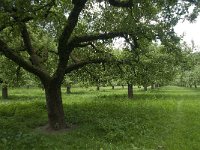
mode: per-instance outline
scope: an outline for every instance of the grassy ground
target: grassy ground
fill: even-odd
[[[5,150],[41,149],[56,150],[132,150],[200,150],[200,90],[187,88],[173,87],[166,87],[155,90],[144,92],[138,89],[135,93],[134,101],[126,98],[126,89],[122,89],[118,87],[118,89],[105,88],[98,92],[91,88],[85,89],[73,89],[73,94],[69,95],[65,94],[63,88],[63,94],[64,108],[67,122],[76,126],[75,128],[69,131],[57,134],[50,134],[42,133],[37,128],[47,123],[47,116],[43,90],[37,89],[13,89],[9,91],[10,99],[7,101],[0,99],[0,149]]]

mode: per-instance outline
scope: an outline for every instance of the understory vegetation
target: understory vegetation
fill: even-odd
[[[116,87],[113,91],[110,87],[102,87],[99,92],[94,88],[72,88],[72,93],[69,95],[65,94],[65,89],[62,89],[65,118],[69,128],[59,131],[49,132],[41,129],[48,122],[44,91],[35,88],[31,89],[20,88],[10,89],[10,95],[9,100],[4,100],[0,99],[0,149],[4,150],[21,149],[47,149],[58,150],[63,149],[110,150],[124,150],[128,149],[139,150],[192,150],[199,149],[200,145],[200,108],[200,89],[196,88],[177,87],[170,86],[152,90],[144,91],[135,87],[135,91],[134,99],[131,100],[127,98],[127,88]]]

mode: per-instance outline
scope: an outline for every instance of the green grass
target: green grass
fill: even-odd
[[[103,88],[98,92],[93,88],[84,89],[78,88],[72,89],[72,95],[65,95],[65,89],[63,89],[63,99],[65,116],[68,123],[75,125],[75,128],[69,131],[58,134],[47,134],[39,132],[38,127],[47,124],[47,115],[44,95],[44,91],[37,89],[11,89],[9,92],[10,97],[8,101],[0,99],[0,149],[5,150],[21,150],[34,149],[38,150],[42,149],[55,150],[138,150],[198,150],[200,147],[200,89],[194,89],[178,87],[166,87],[146,92],[139,89],[135,90],[135,96],[133,100],[129,100],[126,95],[127,91],[119,87],[114,90],[110,88]]]

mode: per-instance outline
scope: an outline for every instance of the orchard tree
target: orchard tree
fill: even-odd
[[[179,48],[180,47],[176,46],[173,47],[177,49],[175,50],[174,48],[174,52],[172,52],[168,51],[166,47],[162,45],[155,44],[151,42],[141,40],[133,41],[134,45],[128,39],[127,43],[128,42],[130,46],[124,50],[123,57],[124,63],[123,70],[124,74],[123,76],[126,81],[127,81],[128,85],[128,97],[131,98],[133,97],[133,85],[143,86],[145,91],[147,91],[147,87],[151,85],[154,87],[159,84],[165,84],[165,85],[170,81],[171,81],[176,73],[176,67],[178,64],[178,59],[179,55],[177,54],[176,54]],[[138,47],[134,47],[135,44]]]
[[[62,102],[61,91],[61,86],[65,75],[88,64],[101,62],[102,58],[83,59],[77,63],[70,63],[70,55],[75,51],[80,51],[80,55],[84,55],[81,51],[80,47],[86,47],[93,41],[101,42],[110,39],[117,37],[123,37],[128,34],[137,35],[137,29],[143,26],[146,28],[143,32],[149,32],[149,28],[158,28],[162,31],[162,35],[168,36],[171,32],[173,27],[177,22],[179,18],[178,16],[185,13],[185,7],[189,2],[167,1],[160,0],[156,1],[152,0],[148,1],[135,1],[129,0],[125,1],[119,0],[102,0],[98,1],[92,0],[64,0],[60,1],[54,0],[26,0],[16,0],[10,1],[6,0],[2,0],[0,6],[0,52],[5,56],[29,72],[37,76],[41,81],[44,87],[45,91],[48,114],[49,128],[53,130],[58,130],[66,127]],[[45,37],[49,37],[50,41],[48,43],[44,43],[40,40]],[[53,51],[48,49],[48,44],[53,45],[54,49]],[[157,33],[152,37],[152,32],[150,38],[154,38],[159,35]],[[49,64],[53,64],[53,66],[49,68]],[[197,3],[195,0],[190,3]],[[40,42],[41,47],[37,46]],[[52,57],[48,57],[51,53]]]
[[[0,56],[0,76],[2,87],[1,85],[2,89],[2,97],[3,99],[7,99],[8,97],[8,89],[9,85],[11,87],[18,87],[23,84],[24,84],[25,79],[24,78],[23,73],[23,69],[19,66],[15,64],[15,63],[3,56]]]
[[[157,85],[166,85],[170,82],[168,81],[172,81],[176,74],[177,70],[177,66],[179,63],[179,56],[177,53],[179,50],[179,46],[174,47],[175,52],[176,50],[176,53],[170,52],[167,51],[167,48],[162,45],[159,46],[154,44],[151,44],[151,45],[147,47],[148,51],[145,55],[142,55],[140,59],[138,71],[139,76],[138,76],[140,83],[137,83],[143,85],[145,91],[147,91],[147,86],[153,86],[153,87]]]
[[[200,60],[199,62],[200,57],[200,53],[198,52],[193,53],[189,47],[188,48],[187,46],[187,51],[183,51],[183,57],[178,70],[179,72],[174,82],[176,83],[174,84],[181,86],[190,87],[195,86],[193,87],[197,88],[197,85],[200,84]],[[188,49],[189,48],[189,51]]]

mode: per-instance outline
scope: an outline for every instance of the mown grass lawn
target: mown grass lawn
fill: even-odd
[[[10,96],[9,100],[4,100],[0,99],[0,149],[5,150],[25,150],[34,149],[38,150],[42,149],[55,150],[130,150],[200,150],[200,89],[194,89],[179,87],[165,87],[158,89],[145,92],[139,89],[135,90],[135,97],[132,101],[126,98],[127,89],[118,88],[112,91],[111,88],[102,88],[99,92],[92,88],[84,89],[76,88],[72,90],[72,95],[65,95],[65,89],[63,89],[63,99],[66,121],[74,127],[69,130],[61,133],[48,134],[42,132],[37,128],[47,124],[47,115],[44,96],[44,91],[37,89],[11,89],[9,92]]]

